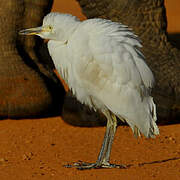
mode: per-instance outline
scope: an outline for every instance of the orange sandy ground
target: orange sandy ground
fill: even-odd
[[[67,169],[62,165],[80,160],[91,162],[96,160],[103,139],[105,128],[103,127],[85,128],[75,127],[65,123],[59,116],[54,118],[39,119],[31,120],[5,120],[0,122],[0,180],[74,180],[111,180],[146,180],[150,179],[157,180],[180,180],[180,124],[172,125],[160,126],[160,134],[156,139],[134,138],[129,127],[123,126],[118,127],[117,132],[113,146],[111,160],[112,163],[123,163],[127,165],[132,165],[127,169],[105,169],[81,171],[74,169]],[[58,11],[72,13],[82,18],[78,4],[71,0],[62,1],[56,0],[53,9]],[[174,32],[180,32],[180,23],[176,13],[176,22],[169,22],[169,31]],[[169,1],[168,15],[175,12],[179,6],[178,0],[171,0],[171,5]],[[174,21],[174,17],[169,17],[169,19]],[[174,4],[172,9],[173,2]]]
[[[63,165],[80,160],[88,162],[94,162],[96,159],[102,142],[105,129],[104,127],[86,128],[75,127],[64,123],[60,117],[56,117],[54,118],[50,118],[34,120],[9,120],[1,121],[0,126],[0,179],[3,180],[59,180],[111,180],[147,180],[151,179],[158,180],[176,180],[180,179],[180,125],[160,126],[161,135],[155,139],[134,138],[129,127],[123,126],[118,127],[117,132],[113,146],[111,160],[112,163],[122,163],[132,166],[127,169],[104,169],[80,171],[72,168],[71,169],[63,167]]]

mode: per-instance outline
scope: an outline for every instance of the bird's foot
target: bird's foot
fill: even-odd
[[[79,170],[94,169],[109,168],[109,169],[112,168],[126,169],[127,167],[126,165],[120,164],[116,164],[104,163],[106,164],[101,163],[101,164],[97,162],[95,163],[88,163],[80,161],[75,163],[74,162],[71,166],[70,164],[63,166],[67,168],[72,168],[74,167],[78,169]]]

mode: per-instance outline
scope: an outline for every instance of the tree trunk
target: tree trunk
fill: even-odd
[[[0,45],[1,43],[0,50],[0,118],[22,118],[52,115],[59,114],[60,112],[61,106],[63,99],[63,88],[59,86],[56,82],[52,80],[51,75],[49,77],[45,76],[46,72],[42,72],[40,68],[38,68],[37,64],[31,59],[37,59],[37,57],[32,55],[34,54],[32,49],[36,44],[33,38],[23,40],[19,38],[18,32],[24,25],[31,26],[31,24],[36,25],[41,23],[45,12],[48,10],[47,7],[52,1],[38,0],[34,1],[22,0],[0,0],[0,22],[1,26],[0,31]],[[34,3],[37,7],[35,9]],[[24,46],[26,48],[20,48]]]
[[[87,0],[77,0],[82,8],[83,11],[87,18],[93,18],[97,17],[101,18],[110,19],[114,21],[120,22],[127,25],[132,28],[135,33],[139,36],[142,41],[143,47],[142,51],[146,57],[148,64],[152,70],[155,76],[156,81],[156,85],[153,91],[153,95],[157,106],[158,116],[164,120],[169,120],[176,119],[177,121],[180,116],[180,51],[174,47],[168,42],[166,29],[167,25],[166,15],[164,3],[164,0],[123,0],[93,0],[95,1]]]

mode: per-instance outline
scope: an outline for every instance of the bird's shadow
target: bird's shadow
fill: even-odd
[[[180,157],[175,157],[171,158],[160,160],[153,161],[149,162],[139,163],[138,166],[141,166],[153,164],[157,164],[167,162],[176,160],[180,160]]]
[[[139,166],[137,167],[141,167],[147,165],[157,164],[166,163],[166,162],[180,160],[180,157],[172,157],[174,158],[170,158],[161,160],[157,160],[148,162],[144,162],[136,164],[129,164],[125,166],[128,168],[135,167]]]

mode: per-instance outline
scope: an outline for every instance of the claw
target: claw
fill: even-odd
[[[63,166],[67,168],[72,168],[74,167],[78,169],[78,170],[93,169],[110,168],[108,169],[115,168],[121,169],[125,169],[128,167],[125,165],[121,164],[115,165],[117,164],[103,164],[93,163],[89,163],[78,161],[80,162],[78,162],[71,164],[73,165],[69,164]]]

